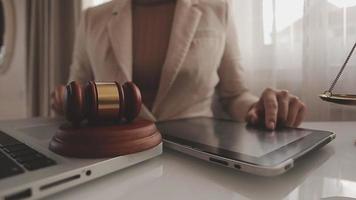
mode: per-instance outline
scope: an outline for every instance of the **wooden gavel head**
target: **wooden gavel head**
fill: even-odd
[[[138,115],[141,109],[142,101],[140,90],[133,82],[127,82],[122,85],[116,82],[98,82],[90,81],[84,86],[77,82],[74,81],[66,86],[66,90],[64,96],[64,112],[67,120],[75,124],[78,124],[82,121],[87,119],[90,122],[119,121],[125,120],[129,122],[135,119]]]

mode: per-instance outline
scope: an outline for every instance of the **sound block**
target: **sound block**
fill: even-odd
[[[154,123],[146,120],[137,120],[127,124],[118,124],[89,126],[91,125],[77,127],[67,124],[60,126],[55,135],[50,142],[49,149],[56,153],[64,156],[80,158],[98,158],[115,157],[140,152],[155,147],[161,143],[161,136]]]

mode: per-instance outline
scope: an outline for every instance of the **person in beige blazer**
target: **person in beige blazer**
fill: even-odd
[[[221,103],[232,119],[239,121],[246,121],[252,124],[265,124],[267,128],[274,129],[277,123],[288,126],[299,126],[305,115],[305,105],[295,96],[284,90],[266,89],[259,98],[250,93],[243,82],[243,70],[240,64],[240,58],[235,23],[231,11],[230,0],[176,0],[174,17],[167,51],[164,64],[161,68],[161,76],[155,78],[159,80],[159,86],[151,108],[144,106],[140,116],[156,121],[199,116],[213,117],[212,105],[214,93],[217,92]],[[127,81],[132,81],[133,73],[133,48],[132,11],[131,7],[134,0],[117,0],[97,7],[91,8],[85,11],[79,28],[73,56],[73,62],[69,79],[84,82],[91,80],[100,81],[110,81],[114,80],[123,83]],[[59,86],[54,94],[53,100],[55,109],[61,111],[63,86]],[[160,0],[141,0],[147,2]]]

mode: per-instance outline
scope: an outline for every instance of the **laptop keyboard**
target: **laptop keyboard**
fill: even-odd
[[[12,160],[5,155],[4,153],[0,152],[0,178],[3,178],[19,174],[23,173],[24,171],[21,167]]]
[[[50,159],[42,154],[31,148],[19,141],[3,132],[0,131],[0,179],[3,178],[12,176],[23,173],[25,172],[24,168],[31,171],[51,166],[56,164],[55,160]]]

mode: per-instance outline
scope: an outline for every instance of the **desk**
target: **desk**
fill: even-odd
[[[330,130],[337,134],[336,140],[319,150],[310,154],[296,162],[295,167],[285,174],[280,176],[270,178],[251,175],[222,167],[189,157],[174,151],[165,149],[164,155],[116,173],[49,197],[47,199],[56,200],[81,199],[89,200],[94,199],[114,199],[137,200],[143,199],[162,200],[178,200],[185,199],[204,200],[243,199],[269,199],[273,200],[280,199],[343,199],[356,198],[356,147],[353,143],[356,139],[356,122],[321,122],[317,123],[304,123],[302,127],[309,128]],[[334,198],[336,197],[349,197],[347,198]]]

